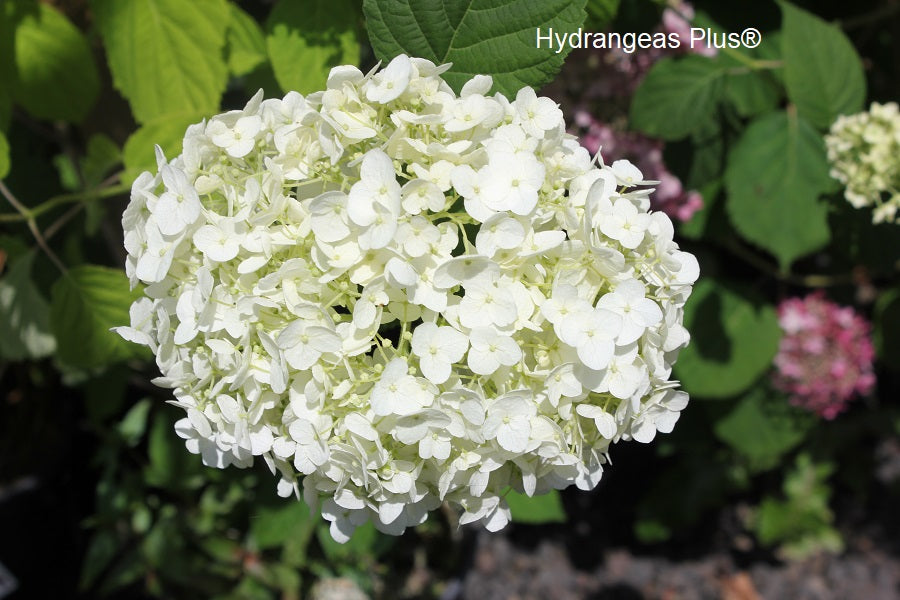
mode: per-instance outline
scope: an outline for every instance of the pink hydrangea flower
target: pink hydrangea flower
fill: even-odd
[[[870,324],[850,307],[843,307],[827,300],[822,292],[816,292],[804,298],[789,298],[778,306],[779,323],[784,333],[774,362],[775,366],[774,381],[776,387],[790,394],[791,403],[811,411],[829,420],[845,410],[853,396],[869,394],[876,383],[873,368],[874,349],[870,337]]]
[[[650,198],[652,209],[662,211],[674,219],[684,222],[690,220],[696,211],[703,207],[702,197],[697,191],[684,189],[681,180],[668,170],[663,160],[664,143],[660,140],[650,138],[635,132],[617,131],[612,127],[597,120],[583,109],[575,112],[575,124],[579,129],[573,133],[580,136],[581,144],[593,154],[602,148],[602,156],[605,163],[610,164],[616,160],[627,159],[640,169],[645,179],[659,181],[656,191]]]

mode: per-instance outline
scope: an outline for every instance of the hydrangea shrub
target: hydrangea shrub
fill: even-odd
[[[531,495],[573,485],[590,490],[600,480],[610,444],[622,440],[650,441],[657,431],[670,432],[688,398],[670,378],[673,361],[690,336],[682,326],[682,308],[698,275],[697,261],[673,242],[673,224],[663,212],[648,212],[650,188],[637,168],[624,160],[598,167],[566,129],[557,104],[525,87],[511,100],[490,92],[491,77],[474,76],[457,96],[440,76],[446,67],[401,55],[380,71],[366,74],[351,66],[333,69],[324,92],[264,100],[258,93],[243,110],[221,114],[187,129],[183,154],[169,162],[160,152],[157,172],[138,176],[123,221],[128,252],[126,271],[133,285],[146,286],[120,335],[153,349],[162,375],[155,383],[175,389],[173,403],[187,412],[175,429],[207,465],[247,467],[260,456],[278,476],[282,496],[302,491],[310,506],[318,502],[336,540],[347,540],[355,527],[371,519],[382,532],[400,534],[445,500],[462,509],[461,523],[478,522],[495,531],[510,519],[502,495],[510,486]]]

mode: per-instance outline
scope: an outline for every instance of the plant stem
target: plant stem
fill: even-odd
[[[35,238],[36,242],[58,269],[64,274],[67,272],[66,267],[47,244],[40,230],[37,226],[33,212],[23,205],[18,200],[5,185],[0,179],[0,192],[10,203],[14,207],[27,223],[29,229]]]
[[[34,219],[58,206],[75,202],[84,202],[102,199],[119,195],[129,190],[130,186],[121,184],[113,186],[80,192],[57,195],[31,209],[19,204],[13,204],[17,212],[0,214],[0,223],[28,221]],[[7,199],[11,198],[5,193]]]

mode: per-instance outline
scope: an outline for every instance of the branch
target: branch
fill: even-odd
[[[34,213],[18,201],[4,183],[0,179],[0,192],[11,204],[27,223],[29,229],[35,238],[38,245],[59,270],[64,274],[67,272],[66,267],[47,244],[36,223]]]

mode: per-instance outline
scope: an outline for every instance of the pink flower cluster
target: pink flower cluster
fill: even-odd
[[[791,403],[811,411],[829,420],[845,410],[848,403],[854,396],[868,394],[876,384],[873,369],[874,348],[870,339],[870,324],[850,307],[842,307],[825,299],[823,292],[816,292],[804,298],[789,298],[778,306],[779,323],[784,332],[774,363],[776,368],[774,379],[775,386],[790,394]]]
[[[663,160],[663,142],[634,132],[617,131],[612,127],[597,120],[586,111],[580,110],[575,113],[575,123],[581,143],[591,154],[595,154],[602,148],[602,159],[608,164],[620,159],[627,159],[640,169],[645,179],[659,181],[654,194],[650,197],[652,209],[665,212],[669,217],[684,222],[690,220],[694,213],[703,207],[702,197],[697,191],[684,189],[681,180],[668,170]]]

